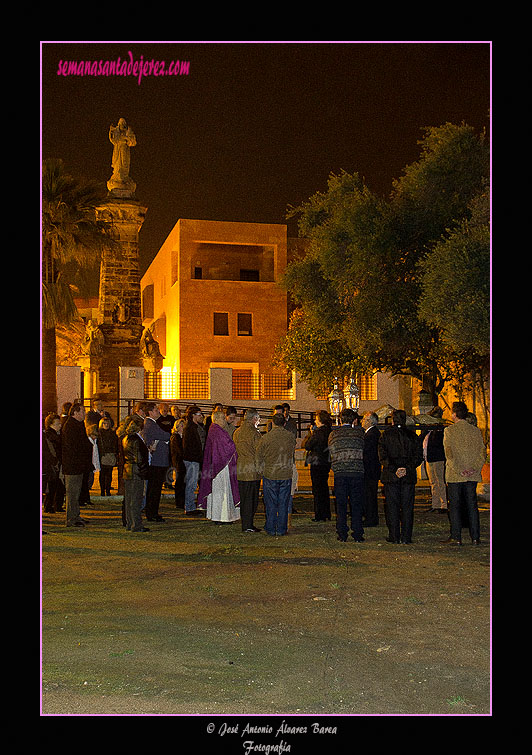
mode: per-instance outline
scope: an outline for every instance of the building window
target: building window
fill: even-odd
[[[251,281],[260,282],[260,271],[257,269],[240,269],[240,281]]]
[[[377,400],[377,373],[370,375],[357,375],[355,381],[359,388],[360,392],[360,400],[369,401]]]
[[[213,335],[229,335],[228,318],[228,313],[224,313],[214,312],[213,319]]]
[[[142,313],[143,319],[150,319],[154,317],[154,285],[150,284],[145,287],[142,292]]]
[[[252,336],[252,314],[247,314],[239,313],[237,316],[237,335],[242,336]]]
[[[202,267],[202,279],[207,280],[244,281],[267,281],[271,282],[275,280],[275,263],[276,245],[246,244],[200,241],[192,242],[190,275],[195,278],[195,267]]]

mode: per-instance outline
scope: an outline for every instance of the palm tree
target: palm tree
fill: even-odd
[[[77,309],[73,299],[73,288],[65,275],[65,266],[73,263],[80,270],[99,264],[102,249],[114,243],[109,235],[108,225],[97,218],[96,207],[105,197],[104,187],[93,182],[79,181],[68,174],[62,160],[50,159],[44,161],[42,175],[42,261],[41,265],[42,283],[42,409],[44,415],[57,409],[56,362],[56,326],[69,323],[78,318]]]

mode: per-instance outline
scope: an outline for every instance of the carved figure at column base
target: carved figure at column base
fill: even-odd
[[[140,341],[140,348],[144,369],[150,372],[158,372],[162,369],[163,363],[163,357],[160,352],[159,345],[149,328],[145,328]]]

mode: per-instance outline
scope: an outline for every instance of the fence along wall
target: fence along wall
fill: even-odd
[[[230,370],[230,395],[228,395],[228,376],[218,373],[225,372],[225,368],[215,368],[206,372],[198,373],[194,372],[184,373],[163,370],[157,373],[145,372],[144,391],[146,398],[177,400],[181,399],[200,400],[219,399],[223,402],[229,400],[250,401],[289,401],[295,398],[294,378],[292,373],[282,374],[254,374],[249,370]],[[219,376],[226,379],[218,380]]]

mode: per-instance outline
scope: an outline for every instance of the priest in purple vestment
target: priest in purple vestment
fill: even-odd
[[[235,445],[228,432],[224,427],[226,423],[223,412],[214,412],[212,416],[212,422],[209,428],[205,445],[197,503],[198,507],[206,511],[206,518],[219,522],[233,522],[240,519],[240,500],[236,469],[237,454]]]

